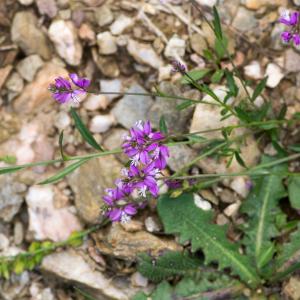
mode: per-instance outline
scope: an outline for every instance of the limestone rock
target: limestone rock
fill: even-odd
[[[100,208],[103,204],[102,197],[105,193],[105,189],[114,186],[114,182],[120,175],[121,165],[114,156],[104,156],[106,157],[92,159],[84,164],[78,169],[76,171],[69,175],[68,180],[71,187],[75,194],[75,204],[79,215],[86,223],[94,223],[98,221],[101,216]]]
[[[73,23],[69,21],[57,20],[52,22],[49,28],[49,36],[55,46],[56,50],[60,57],[64,59],[69,65],[74,66],[78,66],[81,62],[82,55],[83,49],[82,51],[82,46],[79,41],[76,30]]]
[[[159,69],[162,65],[162,61],[151,46],[147,44],[137,42],[137,41],[130,39],[127,46],[127,49],[130,55],[139,63],[148,65],[155,69]]]
[[[112,36],[110,32],[106,31],[106,32],[99,33],[97,36],[97,43],[99,47],[99,53],[104,55],[108,55],[113,54],[117,52],[117,48],[116,41],[114,36]]]
[[[120,288],[116,285],[112,279],[107,277],[99,271],[95,271],[94,267],[87,262],[80,254],[71,249],[64,251],[48,255],[43,260],[41,267],[42,270],[55,276],[62,280],[82,285],[86,288],[92,289],[96,292],[98,299],[109,300],[129,300],[138,290],[129,286]]]
[[[127,28],[131,27],[134,23],[132,18],[122,14],[118,16],[118,17],[110,27],[110,30],[113,35],[119,35],[123,33]]]
[[[22,77],[29,82],[32,82],[35,76],[37,71],[43,66],[43,62],[39,55],[32,55],[28,56],[19,62],[16,68],[17,68],[17,70]]]
[[[33,54],[37,54],[46,60],[51,58],[51,50],[49,46],[49,43],[43,31],[39,28],[38,21],[35,15],[30,11],[20,11],[15,14],[12,25],[11,30],[12,41],[18,45],[27,55]]]
[[[136,121],[141,120],[145,120],[148,112],[153,102],[152,98],[148,96],[129,95],[125,95],[115,106],[112,111],[113,115],[116,117],[116,121],[128,129],[132,127]],[[131,87],[127,92],[130,93],[148,93],[142,87],[136,84]]]
[[[153,256],[157,256],[164,251],[180,251],[182,247],[169,238],[159,238],[154,235],[144,231],[130,232],[125,231],[120,224],[116,223],[109,227],[100,231],[93,235],[96,242],[97,248],[100,252],[107,255],[111,255],[118,258],[123,259],[127,261],[135,261],[139,253],[146,252]]]

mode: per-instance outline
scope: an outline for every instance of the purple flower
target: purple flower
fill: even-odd
[[[295,46],[299,46],[300,44],[300,35],[298,34],[294,34],[293,37],[294,44]]]
[[[69,75],[69,76],[73,83],[78,87],[84,90],[85,90],[89,87],[90,83],[91,83],[89,79],[84,78],[80,78],[77,74],[73,73],[72,73],[70,74]]]
[[[114,222],[118,222],[120,221],[123,223],[128,223],[126,222],[130,221],[131,217],[137,213],[137,211],[136,207],[132,204],[128,204],[122,207],[112,209],[107,212],[107,216]]]
[[[291,13],[287,10],[285,10],[281,15],[280,19],[279,17],[279,22],[284,24],[288,26],[294,26],[298,24],[299,18],[299,12],[293,12]]]
[[[281,33],[281,38],[284,43],[289,43],[292,38],[292,34],[290,32],[286,31],[285,31]]]
[[[75,103],[79,103],[78,96],[86,93],[86,89],[90,84],[90,80],[83,78],[78,77],[78,75],[74,74],[70,74],[69,76],[71,79],[74,85],[79,88],[73,89],[71,84],[68,80],[61,77],[57,77],[55,80],[55,84],[50,84],[49,89],[52,93],[53,98],[57,101],[62,104],[67,103],[72,99]]]
[[[130,129],[130,135],[126,137],[124,142],[122,146],[125,154],[131,158],[133,164],[137,165],[140,163],[144,164],[149,164],[153,161],[157,161],[156,164],[157,168],[161,169],[165,168],[166,164],[166,160],[169,155],[169,153],[166,146],[161,145],[161,141],[166,137],[160,132],[154,132],[149,121],[144,122],[138,121],[133,128]]]
[[[171,72],[173,73],[177,73],[178,72],[182,74],[185,74],[187,70],[187,68],[184,64],[179,61],[175,60],[174,61],[173,59],[172,64],[173,67]]]

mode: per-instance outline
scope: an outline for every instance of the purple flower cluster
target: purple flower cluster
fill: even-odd
[[[279,17],[279,22],[288,26],[288,30],[284,31],[281,35],[281,38],[284,43],[288,43],[292,40],[295,46],[299,46],[300,44],[299,24],[299,16],[300,16],[299,12],[294,12],[284,11],[280,18]]]
[[[73,88],[71,82],[68,80],[62,77],[57,77],[55,80],[55,84],[50,84],[49,89],[52,93],[53,98],[61,104],[66,103],[67,103],[71,100],[76,103],[79,103],[78,96],[87,93],[87,89],[90,84],[90,80],[89,80],[85,78],[80,78],[77,74],[73,73],[68,75],[75,86],[75,88]]]
[[[156,132],[152,130],[151,125],[149,121],[144,122],[138,121],[130,131],[129,135],[124,138],[124,142],[122,146],[124,153],[130,158],[130,164],[128,168],[125,168],[121,170],[122,177],[115,182],[115,188],[106,189],[106,194],[103,198],[106,205],[104,209],[105,215],[115,222],[118,221],[125,222],[129,221],[131,217],[137,213],[138,209],[144,207],[147,195],[158,196],[159,189],[157,180],[161,170],[165,169],[169,154],[168,147],[162,144],[164,136],[161,132]]]

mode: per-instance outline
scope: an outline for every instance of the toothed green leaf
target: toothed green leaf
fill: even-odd
[[[251,257],[253,257],[256,267],[260,270],[271,260],[275,250],[274,242],[271,240],[279,234],[276,224],[276,216],[281,213],[279,206],[279,201],[286,193],[285,189],[282,182],[284,175],[279,175],[287,170],[287,164],[282,164],[272,167],[269,171],[276,175],[260,176],[255,179],[253,179],[254,187],[241,207],[241,211],[249,216],[249,221],[244,228],[245,237],[244,237],[243,242],[246,246],[247,254]],[[262,161],[262,163],[267,163],[275,159],[265,156]]]
[[[192,245],[192,251],[196,251],[200,249],[204,252],[206,263],[217,262],[220,269],[230,268],[233,274],[238,275],[248,286],[255,287],[260,282],[255,270],[252,266],[251,259],[240,254],[238,245],[229,241],[226,236],[226,227],[213,224],[213,213],[210,211],[205,211],[195,206],[192,194],[183,194],[174,200],[167,195],[160,197],[158,204],[158,211],[164,225],[165,231],[167,233],[179,234],[181,244],[190,240]]]
[[[162,256],[157,259],[154,259],[149,256],[145,254],[140,255],[139,259],[139,263],[138,270],[142,275],[155,282],[159,282],[172,276],[179,275],[183,275],[188,273],[195,272],[200,269],[200,260],[183,253],[179,252],[167,252]]]

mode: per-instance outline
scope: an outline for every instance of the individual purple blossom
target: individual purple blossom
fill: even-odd
[[[177,73],[178,72],[182,74],[185,74],[187,70],[187,68],[184,64],[177,60],[173,60],[172,63],[173,68],[172,68],[171,72],[173,73]]]
[[[136,165],[139,163],[148,164],[155,160],[156,166],[159,169],[163,169],[166,165],[166,161],[169,154],[167,147],[161,144],[162,140],[166,137],[160,132],[156,132],[152,130],[151,126],[150,121],[143,122],[139,120],[132,129],[131,127],[129,136],[125,137],[125,140],[122,146],[125,154],[131,158],[133,164]]]
[[[300,35],[298,34],[294,34],[293,37],[294,44],[295,46],[299,46],[300,44]]]
[[[291,13],[287,10],[285,10],[281,15],[280,19],[279,17],[279,22],[284,24],[288,26],[294,26],[298,24],[299,18],[299,12],[293,12]]]
[[[61,104],[67,103],[72,100],[73,102],[77,103],[79,102],[78,97],[86,93],[86,90],[90,84],[90,80],[84,78],[80,78],[78,75],[73,73],[74,74],[69,74],[69,76],[72,82],[76,87],[75,90],[71,85],[70,81],[62,77],[59,77],[55,78],[55,82],[54,84],[50,84],[49,89],[52,93],[53,98]]]
[[[284,43],[289,43],[292,38],[293,37],[291,33],[287,31],[285,31],[281,33],[281,38]]]
[[[112,209],[107,212],[107,215],[113,222],[117,222],[121,221],[123,223],[128,223],[126,222],[130,221],[131,217],[137,213],[137,209],[136,208],[133,204],[130,203],[122,207],[117,207]]]

